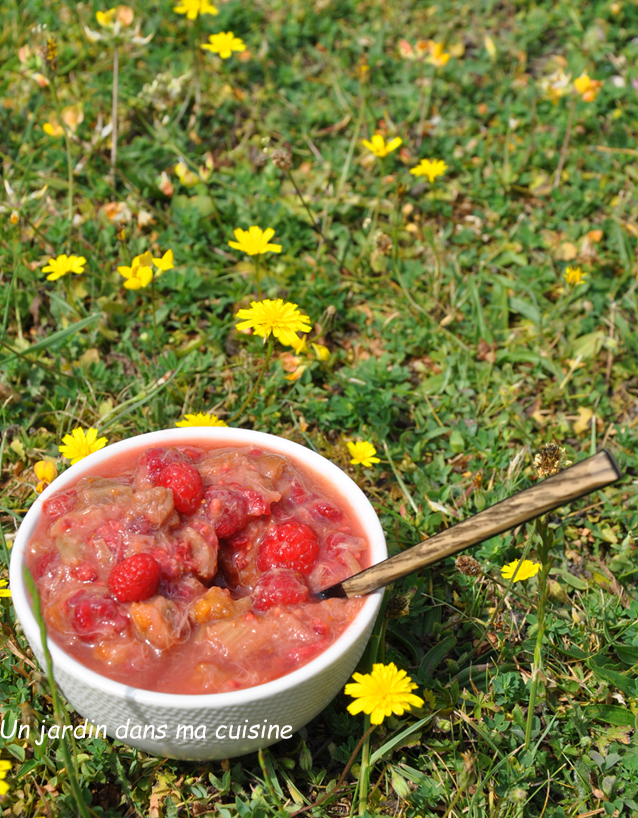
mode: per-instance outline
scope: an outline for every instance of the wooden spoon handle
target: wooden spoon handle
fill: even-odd
[[[510,497],[451,527],[393,557],[379,563],[317,594],[320,598],[339,597],[349,597],[367,594],[409,574],[557,508],[593,491],[602,488],[619,479],[622,475],[612,455],[604,450],[543,481]]]

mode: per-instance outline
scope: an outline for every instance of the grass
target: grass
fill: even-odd
[[[635,815],[638,810],[637,578],[638,305],[636,164],[638,11],[631,3],[434,3],[328,0],[242,4],[231,0],[193,26],[167,2],[134,4],[140,36],[155,35],[147,45],[120,42],[116,167],[111,166],[112,44],[88,40],[99,4],[25,0],[0,10],[0,153],[5,191],[0,218],[0,469],[3,561],[35,491],[34,462],[59,458],[58,445],[70,429],[95,427],[112,441],[172,425],[187,412],[211,411],[228,420],[241,408],[265,360],[260,341],[235,331],[235,312],[257,297],[254,262],[227,246],[236,227],[272,227],[283,252],[262,256],[259,274],[263,297],[293,301],[314,323],[311,339],[330,348],[328,362],[309,354],[297,362],[278,344],[255,397],[233,424],[289,437],[324,454],[354,476],[378,509],[392,554],[534,482],[534,455],[556,442],[573,462],[607,446],[625,474],[617,485],[549,515],[552,538],[543,634],[543,663],[531,715],[528,711],[538,620],[538,579],[502,585],[500,567],[542,547],[533,525],[473,548],[481,576],[465,576],[451,559],[393,587],[379,656],[409,671],[426,703],[421,711],[389,719],[371,735],[368,813],[403,817]],[[209,764],[153,758],[111,740],[78,742],[79,785],[94,814],[238,818],[289,815],[305,808],[316,818],[361,812],[355,792],[360,756],[345,777],[347,789],[313,807],[335,785],[365,729],[340,695],[310,726],[261,754]],[[12,762],[2,814],[32,816],[78,814],[59,746],[0,739],[1,757]],[[51,692],[22,635],[9,599],[3,599],[0,641],[0,695],[5,721],[36,725],[52,714]],[[148,249],[157,257],[171,248],[176,265],[147,289],[125,290],[117,269]],[[586,71],[604,84],[592,103],[568,93],[553,104],[542,81],[561,67],[574,78]],[[441,68],[400,57],[399,40],[443,40],[452,58]],[[232,29],[249,50],[223,61],[194,47],[209,34]],[[87,257],[85,274],[48,282],[41,268],[62,252]],[[369,469],[350,466],[346,440],[370,440],[383,462]],[[39,56],[51,36],[57,42],[56,100],[32,75],[51,75]],[[360,143],[377,131],[404,142],[380,163]],[[79,105],[83,113],[57,138],[42,132],[57,110]],[[408,173],[422,158],[443,159],[449,170],[431,184]],[[270,160],[278,147],[292,152],[291,177]],[[173,169],[179,161],[200,178],[191,188],[183,185]],[[564,277],[567,266],[585,271],[584,283],[570,286]]]

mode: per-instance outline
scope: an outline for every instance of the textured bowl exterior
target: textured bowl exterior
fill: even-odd
[[[78,713],[94,725],[104,727],[108,735],[156,756],[196,760],[230,758],[248,753],[289,737],[323,710],[342,688],[358,663],[372,630],[382,600],[382,590],[367,597],[361,611],[343,634],[325,651],[306,665],[279,679],[254,687],[228,693],[193,695],[159,693],[128,686],[111,680],[87,668],[48,639],[55,678],[65,696]],[[39,520],[43,501],[87,474],[100,474],[100,468],[114,456],[143,447],[170,445],[256,446],[290,457],[326,479],[341,496],[347,499],[370,544],[372,565],[387,557],[384,535],[374,509],[356,484],[336,466],[312,451],[282,438],[254,431],[219,427],[201,427],[166,430],[138,436],[112,445],[84,459],[64,472],[35,502],[20,527],[12,551],[10,578],[14,605],[27,639],[41,665],[45,663],[38,626],[32,611],[23,576],[26,548]]]

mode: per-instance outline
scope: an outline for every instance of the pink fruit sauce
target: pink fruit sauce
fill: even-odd
[[[59,646],[89,668],[116,681],[139,688],[177,694],[202,694],[238,690],[276,679],[304,665],[331,645],[360,611],[364,599],[314,601],[308,596],[362,570],[369,564],[369,549],[351,509],[318,476],[288,457],[253,447],[211,448],[172,446],[119,455],[101,467],[101,476],[80,477],[75,486],[45,500],[39,524],[28,547],[27,563],[37,583],[49,632]]]

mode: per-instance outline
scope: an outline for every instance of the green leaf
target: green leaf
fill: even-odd
[[[22,355],[29,355],[33,353],[48,349],[76,334],[100,318],[100,313],[95,313],[71,325],[64,329],[54,333],[40,341],[20,351]],[[16,354],[12,354],[0,361],[0,368],[4,367],[5,365],[19,356]]]
[[[16,774],[16,779],[19,779],[38,767],[42,762],[34,758],[27,761],[21,766]]]
[[[629,696],[635,696],[637,691],[635,680],[630,678],[624,674],[609,668],[609,667],[596,664],[596,656],[586,661],[588,667],[592,670],[597,677],[609,683]]]
[[[626,708],[616,705],[606,705],[601,704],[597,705],[590,705],[583,707],[583,712],[586,718],[617,726],[628,726],[633,727],[635,722],[635,717],[633,713]]]
[[[512,295],[509,300],[510,309],[515,312],[527,318],[537,325],[540,323],[541,318],[541,314],[538,307],[522,299]]]
[[[563,569],[554,569],[551,573],[559,576],[569,585],[575,589],[583,591],[588,589],[588,583],[580,578],[574,575],[568,571]]]
[[[424,657],[420,665],[419,672],[422,676],[427,677],[432,676],[436,668],[450,650],[456,645],[457,641],[455,637],[450,636],[445,638],[430,650]]]
[[[580,356],[581,360],[587,360],[596,356],[600,351],[607,336],[606,332],[598,329],[597,331],[580,336],[573,341],[571,349],[571,357],[575,359]]]
[[[630,666],[638,665],[638,647],[623,645],[621,646],[615,646],[614,649],[621,661]]]
[[[465,450],[465,443],[464,439],[462,435],[458,430],[454,430],[451,434],[449,439],[450,447],[454,453],[459,453]]]

